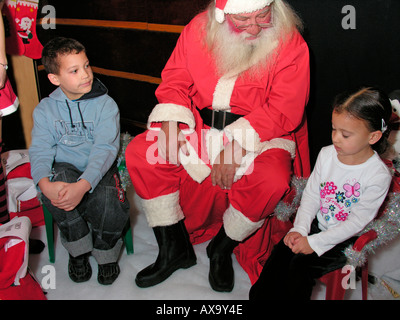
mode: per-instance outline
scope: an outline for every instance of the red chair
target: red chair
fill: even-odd
[[[319,278],[319,280],[326,285],[326,293],[325,300],[343,300],[348,287],[344,285],[344,281],[348,280],[349,274],[346,270],[338,269]],[[366,233],[360,236],[354,244],[352,249],[357,252],[361,252],[365,245],[377,238],[377,233],[373,230],[371,230]],[[362,296],[362,300],[367,300],[368,290],[368,261],[365,261],[361,267],[361,276]],[[356,272],[354,266],[353,266],[352,272]]]

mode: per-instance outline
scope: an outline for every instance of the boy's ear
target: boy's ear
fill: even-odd
[[[60,83],[57,75],[52,73],[50,73],[47,75],[49,80],[53,85],[58,86],[60,85]]]
[[[379,141],[383,134],[382,131],[378,130],[373,132],[372,131],[369,142],[370,144],[371,145],[372,145]]]

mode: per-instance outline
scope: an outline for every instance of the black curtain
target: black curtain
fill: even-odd
[[[331,105],[335,95],[343,91],[356,89],[363,85],[376,85],[388,93],[400,87],[400,1],[392,0],[288,0],[289,4],[296,10],[303,20],[305,27],[303,35],[310,48],[311,58],[311,95],[307,111],[309,123],[310,135],[311,160],[313,165],[321,147],[331,143]]]

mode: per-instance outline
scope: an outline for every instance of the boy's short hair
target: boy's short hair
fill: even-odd
[[[63,55],[74,54],[78,54],[83,51],[86,52],[85,47],[78,41],[74,39],[70,38],[60,37],[56,37],[48,42],[44,47],[42,53],[42,62],[47,73],[58,74],[60,65],[58,60],[59,56]]]

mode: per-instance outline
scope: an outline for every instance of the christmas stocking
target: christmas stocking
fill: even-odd
[[[11,37],[9,42],[13,41],[14,42],[9,44],[11,45],[11,50],[15,50],[17,54],[21,55],[22,54],[33,59],[40,59],[43,47],[36,35],[36,21],[38,5],[39,0],[31,0],[27,1],[19,0],[6,0],[6,6],[8,10],[8,14],[7,19],[9,24],[10,34]],[[8,43],[6,41],[6,47],[8,53]]]
[[[40,59],[43,47],[37,37],[36,32],[36,20],[39,0],[19,1],[17,1],[15,22],[17,25],[17,32],[22,41],[24,45],[25,49],[24,55],[30,58],[35,59]]]
[[[5,0],[2,11],[5,33],[5,38],[6,50],[7,54],[14,55],[23,55],[25,51],[24,45],[17,32],[17,26],[15,22],[16,6],[18,0]]]

